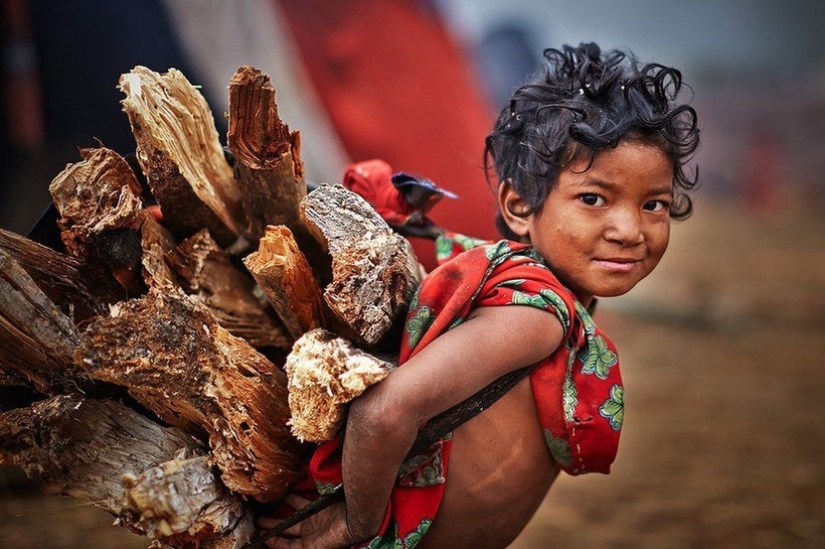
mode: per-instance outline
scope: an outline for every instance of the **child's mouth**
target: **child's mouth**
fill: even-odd
[[[613,258],[609,259],[600,259],[594,260],[602,267],[610,271],[621,273],[627,273],[632,271],[637,265],[641,263],[641,260],[629,258]]]

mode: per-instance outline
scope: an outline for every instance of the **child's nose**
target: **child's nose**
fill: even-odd
[[[635,245],[641,243],[644,239],[642,228],[642,217],[641,212],[634,208],[615,208],[609,217],[609,223],[604,236],[609,240],[614,241],[626,246]]]

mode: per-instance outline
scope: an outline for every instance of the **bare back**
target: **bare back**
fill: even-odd
[[[520,533],[537,509],[559,472],[548,451],[537,416],[529,379],[525,379],[489,409],[454,431],[452,451],[443,501],[432,526],[419,545],[420,549],[452,548],[497,549],[506,547]]]

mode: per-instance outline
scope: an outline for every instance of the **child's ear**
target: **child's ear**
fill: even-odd
[[[513,232],[520,237],[529,237],[529,232],[530,206],[520,197],[512,187],[509,179],[500,184],[498,190],[498,206],[503,220],[510,229]]]

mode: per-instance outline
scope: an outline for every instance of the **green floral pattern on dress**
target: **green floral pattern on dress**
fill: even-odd
[[[433,523],[431,518],[423,518],[415,530],[408,532],[402,539],[399,535],[397,522],[393,521],[384,535],[373,539],[366,547],[366,549],[414,549],[420,542]]]
[[[518,291],[514,291],[512,298],[512,303],[515,305],[525,305],[545,309],[547,303],[541,296],[528,294]]]
[[[328,494],[332,494],[340,488],[339,484],[316,482],[316,489],[319,494],[323,495]]]
[[[416,313],[414,317],[408,319],[405,330],[409,335],[409,346],[413,350],[418,344],[426,331],[430,326],[434,320],[435,316],[431,308],[427,306],[422,306]]]
[[[477,247],[489,244],[488,240],[479,239],[456,233],[449,233],[436,236],[436,258],[439,263],[444,262],[462,251],[467,251]]]
[[[572,422],[576,407],[578,403],[577,392],[572,375],[573,366],[575,362],[576,354],[569,345],[565,345],[568,350],[567,371],[562,389],[562,401],[566,422]]]
[[[400,485],[405,486],[427,487],[440,484],[445,482],[441,446],[440,444],[431,452],[427,452],[416,455],[404,461],[399,470],[398,476]]]
[[[403,547],[407,549],[415,548],[429,529],[432,523],[432,519],[424,518],[419,524],[417,529],[407,534],[403,541]]]
[[[574,304],[577,313],[581,319],[586,335],[593,335],[596,330],[596,326],[590,314],[579,301],[575,301]]]
[[[547,289],[539,290],[539,293],[545,301],[551,304],[555,310],[557,315],[562,323],[565,333],[570,329],[570,317],[568,308],[563,299],[556,293]]]
[[[566,466],[572,465],[573,461],[572,451],[568,442],[561,438],[554,437],[549,429],[545,428],[543,431],[546,443],[554,460],[561,465]]]
[[[620,431],[623,423],[624,409],[624,388],[620,385],[612,385],[610,392],[610,398],[603,403],[599,409],[600,415],[608,420],[612,428],[616,431]]]
[[[601,380],[607,379],[610,368],[618,363],[618,358],[615,352],[609,349],[603,337],[596,335],[588,335],[587,339],[588,345],[580,351],[579,357],[583,364],[581,370],[583,374],[594,374]]]
[[[404,549],[402,540],[398,535],[398,524],[392,520],[388,526],[387,530],[383,536],[375,537],[366,547],[366,549]]]
[[[502,240],[498,242],[484,247],[485,253],[487,259],[494,262],[492,266],[497,266],[504,259],[509,256],[510,252],[508,241]],[[487,270],[491,270],[489,266]]]

